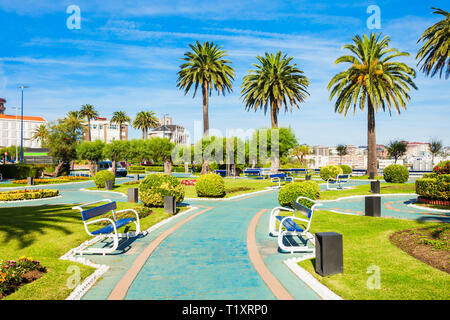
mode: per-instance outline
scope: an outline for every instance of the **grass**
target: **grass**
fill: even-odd
[[[311,229],[312,233],[331,231],[343,234],[344,264],[344,273],[323,277],[315,273],[314,268],[315,259],[300,262],[299,264],[330,289],[345,299],[366,299],[370,300],[395,299],[435,299],[450,300],[450,275],[432,267],[414,258],[392,244],[389,240],[389,236],[399,230],[419,228],[424,226],[417,222],[383,218],[377,218],[358,216],[341,215],[320,210],[315,216]],[[380,289],[368,289],[367,282],[371,275],[368,271],[369,266],[377,266],[380,271]],[[426,224],[432,226],[437,224]]]
[[[364,175],[362,176],[351,176],[350,179],[355,180],[369,180],[369,176],[368,175]],[[375,179],[378,180],[382,180],[385,178],[382,176],[375,176],[374,180]]]
[[[72,274],[66,272],[69,266],[75,265],[80,268],[81,281],[91,274],[95,269],[72,262],[59,260],[59,257],[91,237],[86,234],[79,211],[72,210],[70,205],[42,205],[44,206],[24,207],[0,208],[0,242],[2,246],[0,253],[0,260],[17,259],[21,256],[33,257],[49,270],[42,278],[22,287],[17,291],[3,299],[24,300],[56,300],[65,299],[72,290],[65,285]],[[153,208],[153,213],[141,220],[141,229],[144,230],[157,223],[171,216],[164,212],[163,208]],[[140,205],[133,203],[118,202],[118,209],[133,208]],[[130,231],[134,228],[134,224],[130,224]]]
[[[320,196],[320,200],[331,200],[343,197],[358,195],[368,195],[372,194],[370,191],[370,184],[364,184],[362,185],[355,186],[350,189],[321,191]],[[415,193],[415,184],[413,183],[398,184],[392,183],[384,183],[380,185],[380,193],[383,194],[409,193]]]

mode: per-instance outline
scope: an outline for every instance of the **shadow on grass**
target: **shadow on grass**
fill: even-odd
[[[4,234],[2,246],[16,239],[19,243],[20,250],[34,244],[38,237],[37,233],[46,234],[49,230],[61,232],[68,235],[74,231],[63,225],[74,223],[80,223],[80,216],[79,212],[73,211],[70,207],[62,205],[43,205],[32,207],[16,207],[0,208],[0,235]]]

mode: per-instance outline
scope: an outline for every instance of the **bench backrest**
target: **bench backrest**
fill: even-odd
[[[246,174],[261,174],[261,169],[245,169],[244,172]]]
[[[312,210],[309,208],[303,205],[302,204],[295,201],[293,203],[293,207],[297,212],[301,212],[303,214],[309,219],[311,218],[312,214]]]
[[[103,205],[85,210],[82,211],[82,217],[83,221],[85,221],[90,219],[104,214],[117,209],[117,207],[116,202],[110,202]]]
[[[336,178],[336,180],[346,180],[350,178],[350,175],[348,174],[340,174],[342,175],[337,175]]]
[[[286,174],[284,173],[280,173],[276,174],[272,174],[268,176],[271,178],[285,178],[286,176]]]

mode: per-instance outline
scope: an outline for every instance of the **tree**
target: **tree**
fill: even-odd
[[[110,122],[113,123],[118,124],[119,128],[120,141],[121,139],[122,141],[122,126],[123,124],[131,121],[131,118],[127,115],[125,111],[116,111],[118,112],[114,112]]]
[[[217,91],[218,95],[232,92],[232,80],[234,80],[234,70],[230,65],[232,62],[223,58],[227,56],[226,51],[222,50],[222,47],[217,45],[212,42],[205,42],[201,44],[197,41],[195,45],[189,45],[191,51],[185,52],[183,60],[186,62],[180,66],[180,70],[178,73],[177,86],[180,90],[184,90],[185,95],[194,87],[193,97],[195,97],[198,87],[201,86],[203,99],[203,135],[206,136],[209,134],[209,98],[213,89]],[[202,175],[206,172],[208,163],[204,160],[202,168]]]
[[[416,59],[420,59],[418,65],[422,64],[421,69],[428,77],[431,73],[431,78],[439,72],[439,77],[442,77],[443,72],[445,72],[445,78],[448,79],[450,72],[450,13],[441,9],[432,7],[435,11],[432,13],[444,16],[442,20],[425,30],[425,31],[416,43],[424,42],[423,46],[417,53]]]
[[[406,154],[407,149],[407,145],[404,141],[394,140],[396,141],[391,141],[387,146],[387,151],[389,156],[394,158],[394,163],[396,164],[398,159]]]
[[[88,122],[87,127],[87,140],[90,141],[91,141],[91,128],[90,123],[91,119],[94,119],[98,117],[99,115],[98,111],[97,110],[96,111],[94,106],[88,104],[84,104],[86,105],[83,105],[79,113],[81,117],[82,118],[86,118],[87,122]]]
[[[175,145],[167,138],[154,137],[148,141],[148,150],[150,158],[155,162],[163,162],[165,174],[170,174],[172,169],[172,162],[171,157],[172,151]]]
[[[302,167],[307,167],[304,160],[304,156],[311,154],[312,150],[311,149],[308,145],[298,145],[293,148],[290,153],[292,157],[293,156],[296,157],[299,162],[301,163]]]
[[[107,158],[112,161],[112,170],[114,174],[116,174],[117,162],[127,158],[129,147],[129,141],[114,140],[110,143],[106,144],[104,148],[104,154],[105,158]]]
[[[309,84],[307,77],[303,75],[303,71],[297,68],[296,64],[291,63],[293,58],[283,54],[280,50],[276,55],[272,54],[266,53],[264,57],[260,56],[257,57],[259,64],[252,64],[258,70],[250,70],[248,75],[244,77],[242,85],[241,98],[244,99],[246,111],[253,110],[264,109],[265,114],[269,109],[271,117],[271,125],[272,129],[278,129],[278,112],[284,107],[285,111],[289,110],[288,104],[292,113],[293,106],[299,108],[309,93],[306,91]],[[276,172],[280,166],[280,157],[275,155],[272,160],[271,171]]]
[[[341,144],[337,146],[336,149],[337,152],[340,157],[340,164],[342,164],[342,157],[348,154],[347,150],[347,146]]]
[[[46,147],[45,146],[46,140],[48,136],[48,129],[46,125],[45,124],[41,124],[40,126],[36,128],[33,132],[32,140],[35,141],[35,140],[40,141],[41,147],[42,148]]]
[[[429,148],[432,155],[432,163],[434,166],[434,160],[435,156],[439,154],[441,151],[443,147],[443,145],[442,141],[435,138],[429,142]]]
[[[94,177],[97,172],[97,166],[98,162],[104,159],[104,153],[105,143],[100,140],[96,140],[92,142],[88,141],[81,142],[76,148],[77,155],[78,159],[85,160],[89,160],[89,165],[90,175]]]
[[[363,112],[367,103],[368,125],[368,164],[367,171],[369,175],[376,175],[377,169],[376,139],[375,128],[375,111],[388,109],[390,114],[393,107],[400,114],[400,108],[406,109],[406,104],[410,99],[409,93],[410,87],[417,89],[412,79],[415,75],[415,71],[404,63],[390,61],[395,58],[410,55],[405,52],[400,52],[394,48],[389,48],[390,37],[386,36],[381,39],[381,33],[377,35],[372,33],[369,37],[365,34],[362,38],[358,35],[353,38],[354,43],[342,46],[353,54],[342,56],[336,60],[335,64],[344,63],[352,64],[348,69],[334,76],[328,84],[328,90],[331,90],[330,101],[336,96],[335,111],[346,116],[349,109],[353,106],[354,114],[358,106]]]
[[[140,111],[136,116],[136,117],[132,124],[133,128],[142,130],[143,135],[143,139],[146,139],[148,135],[148,129],[157,127],[160,122],[159,121],[155,115],[155,113],[151,111]]]

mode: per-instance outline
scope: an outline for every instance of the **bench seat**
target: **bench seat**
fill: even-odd
[[[296,232],[303,232],[304,230],[299,226],[291,219],[286,219],[283,223],[283,225],[286,229],[287,231]],[[276,219],[281,222],[284,217],[285,219],[285,216],[276,216]]]
[[[94,235],[104,234],[108,234],[114,232],[114,228],[112,224],[109,224],[109,225],[95,231],[90,232]],[[123,218],[118,220],[114,223],[117,229],[136,220],[136,218]]]

